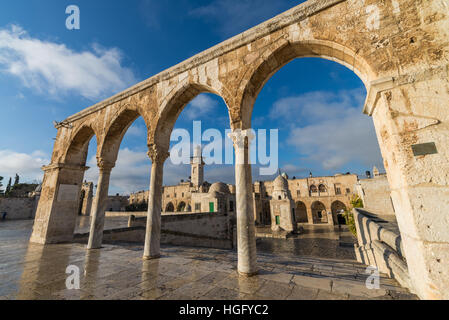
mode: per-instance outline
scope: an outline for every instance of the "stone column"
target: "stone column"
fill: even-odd
[[[449,84],[447,80],[447,69],[426,70],[424,73],[377,80],[371,84],[364,112],[372,115],[390,186],[391,194],[400,231],[409,273],[415,293],[422,299],[449,299],[449,221],[448,217],[449,207],[449,142]]]
[[[87,249],[97,249],[101,248],[103,237],[105,214],[108,196],[110,175],[111,171],[115,164],[107,162],[102,159],[98,159],[99,175],[96,196],[92,207],[91,216],[91,222],[89,239]]]
[[[233,140],[236,156],[235,173],[236,187],[237,227],[238,268],[238,272],[242,275],[251,276],[257,274],[257,257],[256,248],[255,225],[254,216],[251,166],[249,158],[249,145],[254,136],[250,130],[243,130],[238,129],[228,135]]]
[[[79,196],[84,174],[88,167],[61,163],[54,163],[43,168],[45,173],[42,185],[42,190],[36,212],[32,235],[30,239],[30,243],[47,244],[51,244],[72,241],[78,214],[79,202]]]
[[[161,226],[162,194],[163,172],[164,161],[168,158],[169,154],[167,151],[158,149],[155,145],[150,147],[148,154],[152,161],[151,176],[148,204],[148,214],[147,218],[145,242],[144,253],[144,260],[156,259],[160,257],[160,240]]]

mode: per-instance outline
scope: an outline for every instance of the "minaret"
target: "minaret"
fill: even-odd
[[[204,180],[204,164],[205,164],[202,157],[202,153],[201,146],[197,146],[194,150],[194,154],[192,158],[191,159],[191,183],[192,183],[194,187],[198,188],[203,184]]]

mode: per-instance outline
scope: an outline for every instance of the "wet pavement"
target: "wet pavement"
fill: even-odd
[[[311,225],[303,225],[301,234],[292,238],[284,239],[262,238],[258,239],[257,244],[258,252],[262,252],[285,256],[308,256],[337,259],[350,260],[356,261],[354,249],[354,244],[357,240],[352,235],[346,226]]]
[[[100,250],[86,251],[83,244],[63,244],[46,246],[34,245],[27,243],[31,232],[32,221],[0,222],[0,299],[34,299],[43,300],[66,299],[118,299],[122,300],[155,299],[174,299],[178,300],[201,299],[217,299],[221,300],[238,299],[308,299],[417,299],[396,282],[381,273],[379,289],[369,290],[365,284],[367,278],[366,267],[350,259],[341,259],[340,253],[330,257],[309,256],[319,251],[323,255],[331,255],[332,249],[320,250],[325,246],[318,244],[312,245],[312,249],[300,249],[301,243],[304,245],[323,231],[306,233],[301,237],[283,245],[276,240],[273,245],[263,241],[259,243],[258,259],[259,275],[249,278],[239,277],[236,271],[237,259],[236,251],[228,250],[167,246],[162,246],[162,257],[156,260],[142,261],[143,247],[139,245],[106,245]],[[67,277],[66,270],[67,266],[76,266],[80,271],[80,290],[67,290],[66,283]],[[297,256],[300,252],[308,255]],[[274,254],[278,249],[280,254]]]

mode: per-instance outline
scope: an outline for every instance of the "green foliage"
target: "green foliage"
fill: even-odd
[[[20,178],[18,174],[15,175],[14,185],[12,186],[17,186],[19,184]]]
[[[3,186],[2,182],[4,178],[1,176],[0,175],[0,195],[4,194],[3,193],[3,190],[1,188]]]
[[[357,236],[357,231],[355,223],[354,214],[353,216],[352,210],[355,208],[363,208],[363,201],[358,195],[354,195],[351,200],[350,202],[351,204],[351,208],[347,209],[343,215],[345,219],[346,223],[347,226],[348,224],[349,229],[354,236]]]

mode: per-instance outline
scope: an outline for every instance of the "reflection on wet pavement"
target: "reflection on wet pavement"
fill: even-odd
[[[383,299],[416,299],[408,291],[402,288],[393,280],[381,274],[381,288],[376,290],[368,290],[365,285],[366,277],[366,267],[354,261],[316,257],[296,256],[288,254],[276,255],[261,249],[258,254],[259,275],[251,278],[240,278],[236,271],[237,257],[235,251],[227,250],[166,246],[162,246],[162,256],[159,260],[142,261],[143,247],[139,245],[106,245],[100,250],[86,251],[83,244],[62,244],[45,246],[29,244],[28,239],[31,232],[32,221],[0,222],[0,299],[148,299],[174,299],[178,300],[195,299]],[[66,268],[70,265],[78,266],[80,273],[80,290],[70,290],[66,289]]]
[[[352,260],[356,260],[353,246],[356,240],[351,234],[346,226],[309,225],[304,225],[302,233],[294,238],[284,239],[263,238],[258,239],[257,246],[258,252],[265,252],[279,255],[296,256],[312,256],[326,258]]]

